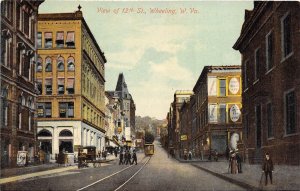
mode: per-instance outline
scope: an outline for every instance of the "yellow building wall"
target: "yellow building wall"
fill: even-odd
[[[83,51],[82,64],[82,89],[81,89],[83,97],[82,105],[83,111],[83,119],[104,129],[105,113],[105,83],[104,78],[104,62],[93,41],[87,31],[83,27],[82,38],[82,42],[84,53]]]
[[[81,78],[81,21],[57,20],[59,21],[38,21],[38,32],[42,32],[42,48],[38,48],[38,54],[42,59],[43,68],[42,72],[36,72],[36,79],[42,79],[42,85],[43,91],[42,95],[38,97],[38,102],[52,102],[52,116],[51,120],[59,119],[59,102],[65,102],[74,101],[74,118],[68,118],[68,120],[81,120],[81,99],[80,95],[81,83],[80,84]],[[64,32],[64,43],[66,40],[68,31],[75,31],[75,48],[65,47],[61,48],[56,47],[56,32]],[[57,78],[65,78],[65,95],[58,95],[57,90]],[[74,94],[68,95],[66,90],[68,78],[75,78],[74,90]],[[44,48],[45,42],[45,32],[52,32],[52,48]],[[45,82],[45,78],[52,78],[52,95],[46,95]],[[67,60],[70,56],[74,57],[75,71],[67,71]],[[49,56],[52,60],[52,72],[45,72],[45,59]],[[64,71],[61,72],[57,70],[57,60],[60,56],[64,58]]]
[[[104,129],[105,109],[104,96],[105,98],[105,91],[104,80],[99,76],[99,72],[104,77],[104,62],[93,41],[81,20],[59,20],[55,21],[38,21],[38,32],[42,32],[42,48],[38,48],[38,55],[42,58],[43,64],[43,68],[42,72],[36,72],[36,79],[42,79],[43,94],[38,97],[38,102],[52,102],[52,118],[45,118],[42,120],[61,120],[62,118],[59,118],[59,102],[65,102],[74,101],[74,118],[63,118],[68,120],[84,120],[91,125],[99,129]],[[64,32],[64,43],[66,40],[68,31],[75,31],[75,48],[65,47],[56,47],[56,32]],[[57,79],[61,77],[65,78],[65,95],[58,95]],[[66,90],[68,77],[71,77],[75,79],[74,94],[68,95]],[[65,59],[65,69],[62,73],[57,70],[57,58],[61,56]],[[45,78],[52,78],[52,95],[46,95],[45,82]],[[45,48],[45,32],[52,32],[52,48]],[[75,62],[75,71],[67,71],[67,58],[73,55]],[[45,72],[45,60],[49,55],[52,60],[52,72]]]

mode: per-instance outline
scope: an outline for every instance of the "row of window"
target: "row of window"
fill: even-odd
[[[94,72],[96,71],[88,70],[88,72],[82,74],[82,88],[84,95],[90,98],[96,106],[97,105],[102,104],[101,101],[105,96],[104,95],[104,87],[103,82],[101,82],[99,78],[97,78]]]
[[[65,84],[65,78],[58,78],[57,81],[57,94],[61,95],[64,94],[65,94],[65,89],[66,89],[68,94],[74,94],[75,80],[74,78],[67,78],[66,85]],[[46,78],[44,82],[45,86],[45,95],[52,95],[52,87],[53,87],[52,83],[53,79],[51,78]],[[41,79],[37,79],[37,87],[40,95],[43,94],[43,90],[42,81]]]
[[[29,80],[30,81],[32,81],[33,77],[33,69],[32,71],[34,60],[34,54],[33,50],[29,49],[28,50],[23,42],[18,42],[17,45],[17,55],[16,55],[18,66],[18,75],[22,76]],[[12,38],[10,32],[5,29],[1,32],[4,32],[4,34],[1,38],[1,46],[2,50],[1,55],[1,64],[8,68],[12,67],[11,66],[11,62],[13,58],[12,42]]]
[[[58,107],[59,117],[62,118],[74,118],[74,103],[72,102],[59,102],[59,109]],[[38,117],[43,118],[51,118],[52,116],[52,103],[50,102],[46,102],[44,103],[37,103],[37,113]]]
[[[59,31],[57,32],[56,33],[56,38],[55,40],[56,48],[62,48],[66,46],[71,48],[75,47],[75,32],[73,31],[68,31],[66,34],[66,39],[63,31]],[[44,48],[53,48],[53,33],[51,32],[44,32]],[[39,48],[43,48],[42,45],[43,33],[42,32],[38,32],[37,35],[37,47]]]
[[[65,70],[65,59],[61,56],[57,58],[57,70],[61,72]],[[69,71],[73,71],[75,70],[75,66],[74,57],[70,56],[67,60],[67,70]],[[49,57],[48,56],[45,60],[45,71],[48,72],[52,72],[52,59]],[[43,61],[41,57],[38,57],[36,67],[36,71],[38,72],[42,72],[43,70]]]
[[[21,106],[18,113],[18,115],[17,126],[19,130],[25,130],[32,131],[32,116],[33,114],[31,110],[29,109],[27,112],[29,113],[24,113],[24,111],[22,111]],[[12,116],[8,113],[10,113],[13,111],[9,108],[9,104],[5,98],[4,98],[1,99],[2,105],[1,113],[2,111],[1,118],[1,123],[2,123],[1,127],[3,128],[8,126],[9,124],[9,116]],[[25,118],[27,118],[27,122],[25,119]],[[27,117],[26,116],[27,114]]]
[[[92,123],[98,126],[104,126],[104,120],[106,120],[102,117],[95,111],[91,108],[85,104],[83,104],[83,118]]]
[[[284,117],[285,121],[285,133],[286,135],[293,134],[297,132],[296,127],[296,118],[297,120],[296,113],[297,115],[296,110],[297,110],[296,105],[296,98],[295,93],[293,90],[285,95],[284,101],[285,103],[284,109],[285,109]],[[262,129],[263,125],[262,123],[263,119],[262,112],[263,114],[261,105],[256,105],[255,107],[256,135],[256,145],[257,147],[261,147],[262,141]],[[275,113],[273,107],[272,103],[271,102],[266,104],[266,111],[265,115],[266,119],[267,135],[268,138],[273,138],[274,136],[273,118]],[[248,139],[250,132],[250,128],[249,114],[246,114],[245,117],[244,127],[245,129],[245,133]]]
[[[219,104],[209,104],[208,107],[208,119],[210,123],[225,123],[230,121],[231,122],[240,122],[241,120],[241,114],[240,107],[236,104],[230,104],[223,103]]]
[[[291,18],[291,14],[289,13],[287,14],[281,18],[281,42],[282,60],[286,59],[288,57],[292,54],[292,31]],[[272,31],[267,34],[265,39],[266,45],[266,52],[265,50],[266,56],[266,72],[270,71],[274,66],[275,46],[274,32]],[[254,81],[258,80],[260,72],[262,68],[261,65],[262,52],[259,48],[255,50],[254,55]],[[244,64],[244,83],[245,89],[248,87],[249,79],[247,68],[251,67],[248,59]]]
[[[32,14],[32,10],[31,7],[30,7],[25,4],[21,4],[17,2],[16,3],[16,10],[17,28],[18,30],[24,33],[26,37],[32,40],[34,40],[35,36],[34,37],[35,29],[34,18],[34,14]],[[1,2],[1,17],[2,15],[4,19],[5,17],[11,24],[13,20],[14,7],[13,6],[13,1],[9,0],[4,0],[2,1]]]

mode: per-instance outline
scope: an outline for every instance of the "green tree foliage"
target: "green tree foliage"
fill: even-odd
[[[146,132],[145,135],[145,143],[153,143],[155,138],[153,134],[149,132]]]

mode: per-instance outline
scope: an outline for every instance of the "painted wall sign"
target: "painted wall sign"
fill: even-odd
[[[217,104],[210,104],[209,107],[209,122],[217,122]]]
[[[230,94],[235,95],[239,93],[240,89],[240,82],[239,78],[234,77],[230,79],[229,84],[229,88],[228,86],[229,92]]]
[[[217,94],[217,88],[216,83],[217,85],[217,81],[216,77],[208,77],[208,96],[216,96]]]
[[[230,118],[232,122],[236,122],[240,119],[241,113],[240,109],[238,105],[235,104],[231,106],[230,111]]]

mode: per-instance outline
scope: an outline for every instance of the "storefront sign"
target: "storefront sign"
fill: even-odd
[[[183,141],[187,140],[187,135],[181,135],[181,141]]]
[[[235,104],[231,106],[230,111],[230,118],[232,122],[237,122],[240,118],[241,112],[238,105]]]
[[[18,151],[17,158],[17,165],[20,166],[25,166],[26,162],[26,159],[27,151]]]
[[[230,94],[234,94],[232,95],[238,94],[238,93],[240,89],[240,85],[239,78],[233,77],[235,78],[231,78],[229,82],[229,90]]]

